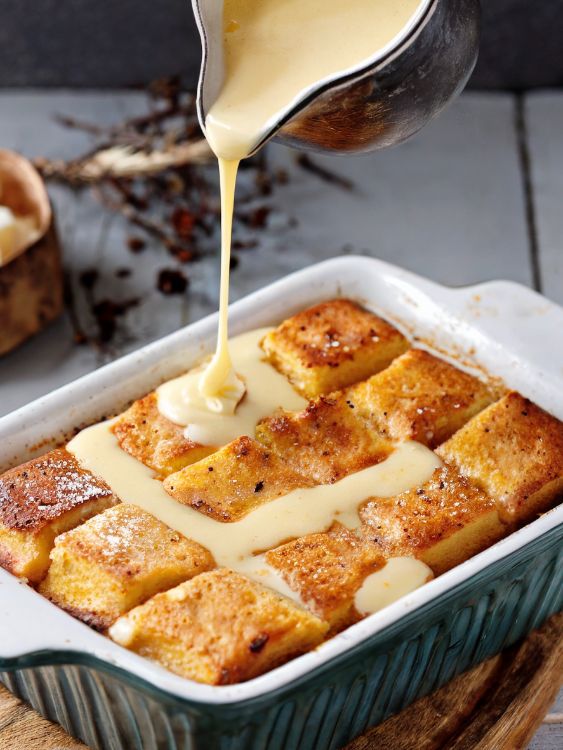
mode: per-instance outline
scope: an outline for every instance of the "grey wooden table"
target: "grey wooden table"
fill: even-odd
[[[275,209],[268,218],[268,231],[259,233],[259,247],[239,253],[239,264],[232,278],[232,299],[236,299],[293,270],[341,253],[361,253],[385,259],[449,285],[464,285],[496,278],[511,279],[533,287],[563,304],[563,93],[547,92],[517,98],[507,94],[467,94],[415,139],[391,151],[344,160],[315,157],[318,163],[350,179],[356,188],[351,192],[326,182],[296,166],[294,154],[280,147],[270,148],[269,159],[289,172],[289,183],[276,189]],[[140,256],[133,257],[125,244],[129,230],[122,219],[105,211],[91,195],[56,187],[51,190],[64,250],[66,267],[74,285],[82,270],[93,267],[99,270],[102,293],[141,298],[141,305],[131,309],[124,323],[125,332],[105,351],[73,344],[70,323],[66,317],[0,362],[0,415],[9,411],[97,367],[106,361],[167,333],[216,309],[218,289],[218,256],[212,253],[186,268],[191,280],[187,295],[164,297],[155,289],[155,273],[173,264],[154,243]],[[30,156],[73,157],[87,146],[83,133],[63,130],[52,118],[57,112],[101,122],[113,122],[125,115],[145,111],[145,96],[131,92],[32,92],[28,90],[0,93],[0,147],[15,148]],[[563,748],[563,701],[561,696],[530,747],[534,750]],[[115,275],[124,266],[134,271],[125,281]]]

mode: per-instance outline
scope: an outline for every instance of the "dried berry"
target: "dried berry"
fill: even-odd
[[[188,286],[189,280],[181,271],[173,269],[163,269],[158,273],[157,286],[158,290],[163,294],[168,295],[183,294],[186,290]]]
[[[139,303],[139,299],[134,299],[118,302],[108,299],[104,299],[93,306],[92,311],[97,323],[99,335],[99,341],[102,343],[109,343],[113,338],[117,328],[118,320],[121,316],[125,315],[128,310]]]
[[[129,236],[127,239],[127,245],[129,249],[132,252],[137,254],[141,252],[145,249],[146,245],[146,241],[138,236]]]
[[[81,273],[79,277],[80,284],[82,285],[84,289],[89,290],[93,289],[97,282],[99,277],[99,272],[95,269],[87,269]]]
[[[173,257],[181,263],[189,263],[195,259],[195,254],[192,250],[181,245],[173,242],[167,242],[166,245],[169,252]]]
[[[261,229],[266,226],[268,217],[271,212],[271,207],[264,205],[258,207],[249,213],[240,216],[240,220],[252,228]]]
[[[172,212],[171,221],[177,236],[181,239],[190,239],[192,236],[195,224],[195,216],[183,207],[178,207]]]

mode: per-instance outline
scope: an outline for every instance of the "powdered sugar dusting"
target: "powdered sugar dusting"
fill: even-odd
[[[45,455],[9,471],[0,477],[0,519],[7,528],[22,530],[36,530],[73,509],[94,500],[111,497],[112,491],[105,482],[81,467],[73,456],[64,449],[57,449]]]

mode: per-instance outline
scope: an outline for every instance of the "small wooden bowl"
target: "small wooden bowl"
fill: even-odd
[[[0,268],[0,355],[7,353],[41,330],[61,314],[63,307],[63,279],[60,248],[53,220],[51,205],[42,179],[31,163],[23,157],[11,151],[0,150],[0,204],[9,208],[16,217],[22,221],[14,246],[7,261]]]

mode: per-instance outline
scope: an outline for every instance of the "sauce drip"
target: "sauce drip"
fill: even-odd
[[[222,446],[242,435],[254,436],[256,423],[264,417],[270,415],[279,407],[292,411],[302,410],[308,403],[293,388],[285,377],[267,362],[259,343],[272,328],[261,328],[238,336],[230,341],[230,353],[232,357],[232,372],[236,371],[246,390],[243,400],[237,405],[239,399],[235,390],[229,409],[227,402],[229,396],[225,391],[222,400],[222,409],[208,409],[208,399],[202,396],[199,388],[202,368],[197,368],[160,386],[156,392],[159,411],[172,422],[184,426],[186,438],[202,445]]]
[[[391,42],[410,21],[421,4],[421,0],[349,0],[344,4],[339,0],[225,0],[223,7],[223,44],[224,80],[216,100],[210,108],[205,121],[206,137],[219,162],[222,218],[221,241],[221,272],[219,321],[216,353],[199,379],[199,390],[207,409],[214,412],[232,414],[245,393],[244,384],[232,364],[228,341],[228,315],[231,238],[236,176],[240,161],[251,154],[267,134],[308,88],[335,74],[356,69]]]
[[[233,414],[245,391],[244,384],[233,369],[228,340],[228,312],[232,227],[236,178],[239,162],[219,158],[221,198],[221,269],[219,319],[216,351],[211,361],[199,378],[199,389],[209,411]]]
[[[172,421],[186,426],[186,436],[207,445],[222,445],[242,434],[253,434],[256,421],[280,406],[297,411],[305,404],[282,376],[263,360],[258,344],[265,331],[255,331],[238,338],[230,352],[228,334],[229,273],[235,184],[239,162],[251,154],[290,108],[314,85],[328,77],[358,68],[391,42],[414,16],[421,0],[304,0],[224,0],[223,21],[224,82],[215,102],[210,108],[205,124],[206,136],[219,161],[222,212],[220,309],[216,352],[207,366],[161,386],[157,391],[159,410]],[[210,550],[218,564],[244,573],[290,597],[298,598],[259,553],[293,539],[328,529],[336,520],[352,529],[359,526],[358,507],[371,496],[389,497],[424,484],[441,464],[434,452],[414,442],[401,444],[385,462],[348,476],[334,484],[298,489],[259,507],[237,522],[221,523],[171,498],[149,469],[120,448],[108,422],[83,430],[66,446],[84,467],[104,479],[121,501],[135,504]],[[384,568],[368,577],[357,594],[355,604],[361,613],[372,612],[426,581],[431,573],[423,563],[413,559],[390,559]]]

